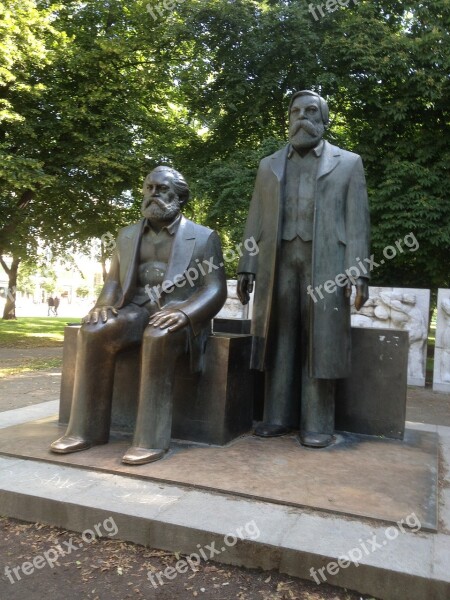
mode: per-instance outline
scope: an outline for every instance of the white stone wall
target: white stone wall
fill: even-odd
[[[434,360],[433,386],[433,390],[437,391],[450,393],[450,289],[438,289],[437,310],[436,338]]]
[[[227,280],[227,288],[228,290],[227,299],[223,307],[216,317],[218,318],[235,319],[251,319],[253,304],[253,294],[251,294],[249,303],[246,306],[242,305],[237,295],[237,280]]]
[[[369,287],[369,299],[359,313],[354,307],[354,292],[352,298],[352,327],[363,327],[397,329],[408,331],[409,335],[408,385],[425,386],[426,355],[429,319],[430,290],[405,288]]]

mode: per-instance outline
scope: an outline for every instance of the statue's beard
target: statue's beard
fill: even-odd
[[[325,130],[324,124],[316,124],[306,120],[299,120],[292,124],[289,129],[289,136],[292,146],[297,149],[303,149],[312,148],[316,146],[322,138]]]
[[[149,200],[144,200],[141,211],[144,217],[148,219],[151,222],[170,222],[179,214],[181,206],[178,198],[176,195],[170,203],[163,203],[159,198],[152,198]]]

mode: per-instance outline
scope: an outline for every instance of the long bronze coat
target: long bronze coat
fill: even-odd
[[[362,161],[358,155],[341,149],[325,141],[318,168],[315,195],[312,271],[312,288],[334,279],[351,267],[358,267],[360,260],[368,267],[364,260],[369,254],[369,215],[367,193]],[[253,257],[246,252],[241,258],[238,268],[239,273],[253,273],[256,277],[256,287],[252,323],[253,344],[251,367],[264,371],[268,349],[267,338],[271,318],[273,290],[277,280],[277,264],[281,233],[285,169],[290,145],[260,161],[243,240],[253,237],[258,244],[259,252]],[[332,379],[348,377],[350,370],[350,306],[343,287],[336,286],[334,293],[322,292],[323,300],[315,292],[316,302],[311,299],[311,311],[309,345],[308,351],[310,377]],[[363,272],[359,266],[362,276],[369,277]]]

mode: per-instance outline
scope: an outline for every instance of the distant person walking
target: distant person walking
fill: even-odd
[[[57,297],[55,297],[54,300],[54,312],[55,316],[58,316],[58,308],[60,304],[60,299]]]
[[[51,313],[54,312],[54,298],[51,296],[50,296],[47,301],[48,307],[48,316],[51,316]]]

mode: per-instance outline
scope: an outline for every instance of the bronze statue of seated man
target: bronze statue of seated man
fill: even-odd
[[[129,464],[144,464],[162,458],[170,446],[173,391],[177,360],[183,355],[188,355],[192,372],[200,372],[207,338],[211,330],[211,320],[223,306],[227,293],[225,273],[220,241],[217,233],[185,218],[180,211],[189,199],[189,188],[183,176],[172,168],[159,166],[145,178],[141,221],[120,230],[108,276],[95,306],[84,319],[78,335],[74,389],[70,419],[65,435],[51,444],[50,450],[63,454],[87,449],[94,445],[108,443],[115,362],[120,351],[142,342],[140,382],[137,419],[132,446],[123,457],[123,462]]]

